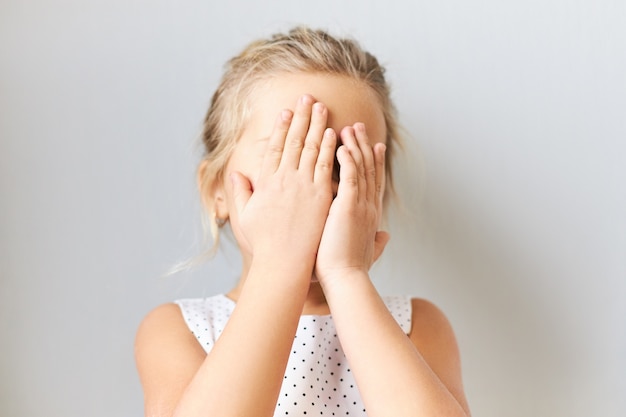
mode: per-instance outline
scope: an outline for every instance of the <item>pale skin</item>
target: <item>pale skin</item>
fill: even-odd
[[[445,316],[432,303],[414,298],[412,328],[408,338],[392,317],[371,282],[368,271],[386,245],[390,235],[379,230],[384,189],[385,122],[375,94],[362,83],[332,74],[283,74],[267,84],[253,100],[252,114],[227,166],[222,181],[201,188],[213,203],[218,218],[228,218],[242,255],[243,267],[239,283],[228,295],[237,305],[221,336],[208,356],[188,329],[176,304],[166,304],[155,309],[143,320],[136,338],[136,360],[144,391],[146,416],[273,416],[300,314],[332,314],[338,334],[370,416],[470,416],[461,381],[459,353],[453,332]],[[335,154],[341,166],[338,184],[331,176]]]

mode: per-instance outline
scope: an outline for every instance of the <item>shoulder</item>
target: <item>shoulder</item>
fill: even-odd
[[[175,403],[200,366],[206,355],[185,323],[179,306],[173,303],[168,303],[157,307],[147,314],[139,326],[135,341],[135,361],[144,393],[146,415],[151,415],[156,410],[171,412],[171,405]]]
[[[411,331],[409,335],[414,344],[419,348],[422,354],[433,355],[444,354],[448,356],[458,356],[458,352],[456,340],[452,327],[448,319],[442,311],[434,304],[427,300],[419,298],[413,298],[411,301],[412,310],[411,315]]]
[[[444,333],[452,331],[449,321],[441,309],[439,308],[433,303],[425,299],[419,298],[411,298],[411,310],[412,322],[411,337],[418,337],[422,334],[427,334],[431,336],[435,333]]]
[[[136,334],[135,343],[135,356],[139,367],[143,361],[149,361],[154,356],[158,356],[162,353],[170,353],[173,348],[178,350],[186,347],[190,349],[198,345],[195,338],[185,322],[179,306],[174,303],[169,303],[158,306],[147,314],[140,324]]]
[[[166,303],[155,308],[146,315],[141,322],[138,328],[135,339],[135,357],[141,376],[144,365],[150,366],[150,363],[160,355],[163,346],[177,343],[182,338],[183,340],[189,337],[188,331],[179,308],[175,303]]]
[[[139,329],[141,330],[146,328],[150,328],[156,322],[160,323],[163,321],[174,321],[182,316],[181,315],[180,308],[174,302],[170,302],[159,306],[150,311],[144,318],[141,323]]]
[[[164,337],[173,333],[187,333],[189,332],[184,322],[180,307],[174,303],[166,303],[155,308],[146,315],[139,326],[136,337],[136,343],[141,344],[144,342],[150,342],[153,337]]]

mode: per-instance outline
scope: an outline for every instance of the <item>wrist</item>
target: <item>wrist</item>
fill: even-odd
[[[326,295],[333,293],[342,292],[362,283],[371,283],[369,273],[365,270],[358,268],[343,268],[331,272],[323,274],[323,276],[318,278],[323,290]]]
[[[263,276],[268,281],[279,283],[283,281],[294,282],[298,282],[302,281],[308,283],[310,282],[314,266],[314,258],[309,260],[295,257],[286,256],[278,257],[275,253],[269,254],[259,254],[252,255],[250,266],[250,271],[255,275]]]

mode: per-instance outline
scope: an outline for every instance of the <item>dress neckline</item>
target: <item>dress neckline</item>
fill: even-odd
[[[332,318],[332,314],[301,314],[300,317],[303,318],[321,319],[322,318]],[[217,296],[227,301],[231,308],[231,312],[235,307],[236,305],[236,301],[227,296],[225,293],[222,293]]]

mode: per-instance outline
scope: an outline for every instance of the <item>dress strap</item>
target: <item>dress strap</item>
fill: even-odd
[[[412,326],[411,318],[412,320],[412,304],[411,297],[405,296],[383,296],[382,298],[390,312],[405,334],[409,334]]]
[[[234,302],[220,294],[209,298],[186,299],[182,299],[174,301],[180,308],[183,317],[189,329],[197,339],[200,344],[207,353],[211,350],[215,342],[224,329],[229,318],[234,308]]]

